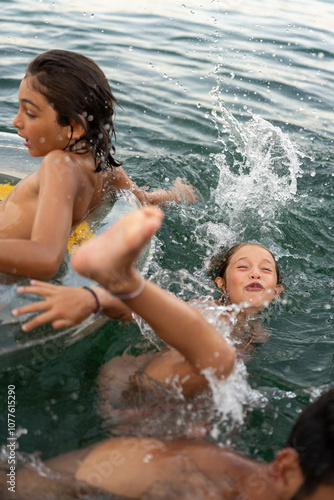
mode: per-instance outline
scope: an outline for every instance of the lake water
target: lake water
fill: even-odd
[[[284,279],[285,293],[281,302],[264,321],[271,340],[257,348],[247,366],[247,390],[256,395],[254,405],[249,401],[242,425],[228,438],[236,448],[254,458],[270,460],[283,444],[293,421],[308,401],[333,384],[334,321],[333,316],[334,264],[333,260],[334,66],[334,6],[331,0],[273,1],[264,3],[260,0],[228,1],[208,0],[185,2],[176,0],[161,2],[129,0],[122,6],[116,1],[1,0],[0,43],[0,140],[13,133],[13,147],[18,145],[12,120],[16,113],[18,88],[28,62],[40,52],[55,48],[78,51],[93,58],[103,69],[121,106],[116,114],[117,154],[127,172],[139,185],[168,188],[178,175],[196,186],[200,199],[196,205],[171,206],[167,209],[164,225],[157,237],[156,250],[149,272],[153,279],[186,298],[206,292],[210,284],[206,276],[205,262],[221,244],[228,246],[241,240],[257,241],[269,247],[276,254]],[[122,352],[129,344],[135,352],[145,350],[149,342],[136,325],[126,326],[114,322],[107,325],[90,337],[59,354],[52,350],[37,352],[30,366],[13,368],[10,372],[0,373],[0,444],[5,444],[7,433],[6,405],[8,384],[15,384],[17,393],[17,421],[20,453],[37,453],[43,458],[87,445],[104,436],[106,431],[96,407],[97,396],[96,379],[101,363]],[[15,169],[33,169],[38,164],[27,156]],[[223,443],[224,433],[220,430],[212,438]],[[0,170],[6,169],[6,162],[0,158]]]

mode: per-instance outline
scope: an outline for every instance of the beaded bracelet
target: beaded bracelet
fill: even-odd
[[[103,313],[103,309],[102,308],[98,297],[96,293],[93,289],[88,286],[82,286],[81,288],[88,290],[94,297],[96,302],[96,308],[94,311],[95,314],[101,314]]]

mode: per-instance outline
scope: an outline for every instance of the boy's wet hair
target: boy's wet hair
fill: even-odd
[[[298,452],[300,465],[305,479],[303,484],[292,500],[301,500],[306,498],[322,485],[334,486],[334,387],[315,401],[306,407],[297,420],[294,425],[285,446],[293,448]]]
[[[113,157],[111,152],[116,152],[111,138],[116,136],[113,120],[115,104],[119,103],[112,93],[106,77],[102,71],[92,59],[80,54],[64,50],[51,50],[39,55],[30,62],[26,71],[26,76],[32,76],[32,87],[46,98],[58,115],[58,123],[62,126],[71,125],[71,119],[83,126],[85,134],[71,143],[69,150],[78,153],[83,153],[87,151],[87,147],[93,152],[97,171],[121,165]],[[85,142],[85,149],[76,148],[77,144]]]
[[[218,253],[210,259],[209,264],[209,276],[214,280],[218,277],[225,279],[226,275],[226,271],[230,263],[232,256],[242,247],[250,245],[259,246],[263,248],[269,252],[273,259],[275,263],[275,269],[277,277],[277,284],[282,284],[282,279],[279,268],[274,255],[268,248],[260,244],[254,243],[241,242],[241,243],[235,245],[226,251],[226,248],[222,247]]]

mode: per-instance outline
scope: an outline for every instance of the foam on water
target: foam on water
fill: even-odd
[[[248,382],[248,373],[243,359],[238,356],[233,373],[226,379],[218,379],[210,368],[202,371],[208,380],[210,388],[212,392],[214,419],[212,423],[211,436],[215,439],[221,439],[221,432],[225,435],[229,432],[237,425],[242,425],[248,408],[252,408],[261,406],[266,403],[266,398],[262,396],[260,392],[251,388]],[[228,342],[233,343],[238,351],[239,341],[230,339],[233,326],[236,322],[236,317],[240,311],[241,307],[234,304],[227,306],[218,305],[208,298],[205,301],[200,299],[192,305],[199,309],[208,322],[213,325],[216,329]],[[228,322],[222,318],[227,314],[229,318]]]
[[[257,390],[250,387],[247,381],[247,368],[242,360],[238,359],[233,373],[225,380],[218,380],[214,375],[211,370],[206,370],[204,373],[209,382],[213,397],[214,406],[216,417],[210,432],[212,438],[219,440],[224,436],[234,429],[236,425],[242,425],[246,416],[247,409],[264,406],[268,400]]]

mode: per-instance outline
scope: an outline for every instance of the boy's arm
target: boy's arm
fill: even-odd
[[[189,203],[193,203],[198,201],[198,197],[195,193],[195,189],[192,185],[184,183],[180,177],[177,177],[173,183],[174,187],[169,190],[160,189],[152,191],[148,191],[137,186],[127,175],[122,167],[118,167],[114,169],[114,181],[113,185],[117,188],[131,190],[142,204],[148,204],[161,205],[167,202],[172,201],[179,203],[186,200]]]
[[[31,280],[31,286],[24,286],[18,287],[18,293],[28,293],[41,296],[44,300],[33,302],[27,305],[17,308],[12,311],[13,316],[17,317],[25,314],[40,313],[22,325],[23,331],[30,331],[46,323],[50,323],[54,329],[66,328],[79,324],[91,314],[97,311],[97,302],[93,293],[84,288],[80,288],[67,286],[60,286],[35,280]],[[91,289],[96,293],[100,305],[103,312],[111,318],[123,321],[133,321],[132,312],[123,302],[112,296],[109,292],[98,286],[92,286]]]
[[[0,471],[0,496],[1,500],[57,500],[61,499],[72,500],[77,500],[80,498],[97,498],[105,493],[98,488],[88,484],[87,482],[76,479],[73,475],[58,475],[56,480],[52,471],[47,474],[41,473],[30,467],[23,467],[16,470],[15,479],[15,486],[14,490],[8,490],[9,484],[6,484],[7,477],[5,472]]]
[[[30,239],[2,239],[0,247],[0,272],[2,272],[39,279],[51,279],[57,272],[66,254],[68,240],[72,227],[73,209],[78,190],[78,179],[76,173],[72,167],[59,160],[63,152],[52,152],[44,159],[38,173],[39,179],[39,190],[37,204],[33,209],[29,206],[33,219]],[[25,208],[18,206],[18,216]]]

